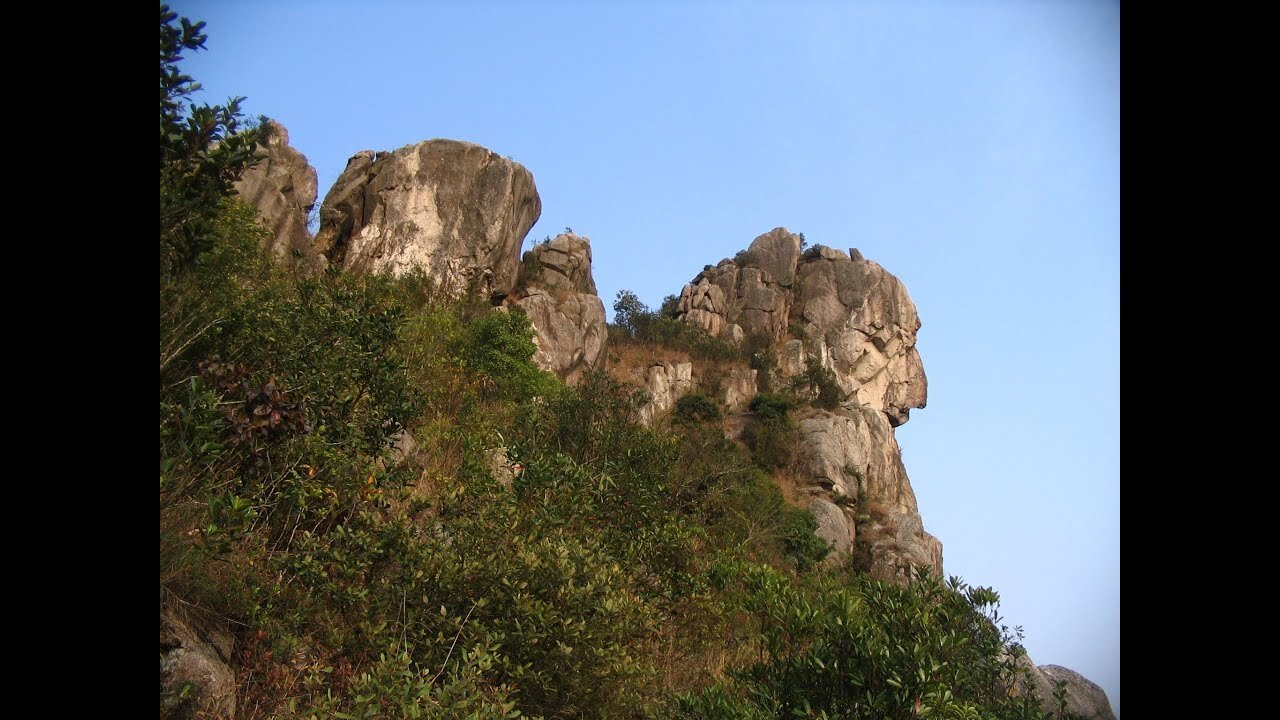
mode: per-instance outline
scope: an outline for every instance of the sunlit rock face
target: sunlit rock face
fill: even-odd
[[[603,369],[606,360],[607,334],[605,307],[597,294],[592,272],[590,239],[572,234],[561,234],[550,241],[536,245],[524,255],[517,285],[508,303],[525,311],[535,329],[537,349],[533,361],[572,385],[587,371]]]
[[[831,371],[840,394],[839,406],[831,411],[803,410],[799,425],[802,502],[818,519],[818,534],[833,547],[832,563],[851,553],[862,568],[877,577],[909,578],[913,565],[923,565],[942,575],[942,543],[925,531],[894,435],[894,427],[908,421],[910,409],[926,406],[927,381],[915,341],[921,322],[903,283],[876,263],[865,259],[856,249],[847,252],[819,245],[803,250],[803,239],[782,227],[758,236],[746,250],[705,269],[681,289],[677,316],[730,343],[749,341],[753,347],[771,346],[777,359],[774,383],[790,381],[816,365]]]
[[[436,139],[401,148],[391,153],[363,151],[353,156],[323,203],[315,247],[330,263],[355,272],[383,272],[398,275],[420,269],[452,294],[474,292],[501,299],[511,292],[518,276],[520,248],[525,236],[541,214],[541,202],[531,173],[521,165],[480,146],[466,142]]]
[[[257,209],[261,221],[271,232],[267,245],[274,257],[283,262],[315,269],[325,262],[312,248],[312,238],[307,226],[308,217],[317,200],[317,173],[302,153],[290,146],[288,130],[277,121],[270,120],[268,141],[256,152],[257,162],[243,173],[235,188],[242,199]]]

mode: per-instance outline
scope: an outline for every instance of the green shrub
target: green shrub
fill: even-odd
[[[664,300],[661,311],[652,311],[630,290],[621,290],[614,304],[615,319],[609,333],[611,342],[646,342],[684,351],[701,358],[714,361],[726,361],[740,358],[741,353],[733,344],[708,335],[699,327],[676,318],[677,297],[668,295]]]
[[[743,438],[757,464],[763,469],[770,470],[786,467],[793,461],[798,430],[788,414],[794,405],[790,399],[781,395],[762,393],[755,396],[749,406],[754,415],[743,430]]]
[[[678,400],[673,410],[672,416],[675,421],[682,424],[714,422],[721,420],[723,414],[718,404],[706,396],[700,393],[693,393],[682,397]]]
[[[998,628],[997,595],[986,588],[969,588],[955,578],[946,586],[921,568],[908,586],[860,577],[799,582],[766,567],[753,567],[740,574],[745,593],[744,605],[760,628],[760,661],[732,670],[731,679],[702,692],[677,696],[674,713],[683,718],[738,717],[823,717],[835,719],[990,718],[1001,720],[1040,720],[1044,716],[1035,698],[1012,692],[1019,675],[1015,638]]]
[[[835,373],[829,368],[823,366],[816,357],[806,357],[806,369],[804,373],[792,379],[791,384],[791,391],[800,396],[809,398],[809,403],[815,407],[828,410],[832,410],[838,407],[843,397],[843,393],[836,379]]]
[[[233,98],[224,106],[196,105],[187,98],[201,86],[177,68],[183,53],[205,48],[204,22],[191,23],[187,18],[180,18],[162,3],[160,10],[160,264],[162,276],[188,265],[213,246],[213,224],[222,212],[221,203],[233,194],[233,186],[245,169],[254,164],[256,147],[266,141],[267,125],[246,129],[241,123],[240,102],[245,98]]]

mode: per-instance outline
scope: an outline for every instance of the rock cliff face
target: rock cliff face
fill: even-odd
[[[318,184],[316,171],[303,154],[289,145],[289,136],[285,126],[270,119],[271,134],[266,145],[258,150],[259,162],[245,172],[235,186],[237,191],[244,200],[258,209],[259,215],[273,234],[268,247],[276,258],[285,262],[296,262],[311,268],[318,267],[323,261],[312,248],[312,238],[307,226],[307,219],[316,202]]]
[[[651,399],[638,410],[641,423],[649,424],[658,416],[668,413],[680,398],[685,396],[697,386],[693,376],[693,365],[689,362],[676,363],[666,362],[647,367],[644,376],[645,387]]]
[[[522,240],[541,214],[541,204],[532,175],[525,167],[475,144],[437,139],[407,146],[390,153],[363,151],[353,156],[324,201],[315,246],[330,263],[355,272],[387,272],[398,275],[420,268],[453,293],[476,291],[498,299],[508,296],[516,282]]]
[[[603,369],[606,356],[607,331],[604,306],[597,294],[591,268],[590,239],[570,234],[561,234],[549,242],[537,245],[525,254],[520,269],[518,286],[508,302],[526,312],[537,333],[534,362],[572,385],[585,371]]]
[[[681,317],[700,326],[710,335],[738,341],[748,335],[763,335],[778,342],[786,336],[797,263],[800,256],[801,239],[782,228],[777,228],[756,238],[747,250],[732,260],[723,260],[717,266],[706,269],[682,289],[678,309]]]
[[[910,409],[925,407],[928,386],[915,344],[920,321],[903,284],[877,264],[866,260],[858,253],[817,246],[803,251],[801,238],[781,227],[756,237],[747,250],[706,269],[681,289],[678,316],[721,339],[771,345],[778,351],[777,375],[783,380],[804,374],[812,361],[832,371],[842,399],[835,411],[814,411],[800,421],[801,465],[807,480],[808,508],[819,521],[819,534],[834,547],[833,559],[852,552],[863,567],[877,577],[903,577],[913,565],[923,564],[942,574],[941,542],[925,532],[892,428],[908,420]]]
[[[916,502],[891,425],[883,413],[868,407],[847,408],[835,412],[819,411],[800,421],[801,461],[808,482],[809,508],[820,521],[820,535],[833,544],[835,553],[855,552],[864,568],[875,577],[908,579],[914,565],[926,565],[937,575],[942,576],[942,543],[924,531]]]
[[[705,270],[682,288],[678,309],[680,316],[714,336],[733,341],[757,334],[784,346],[778,371],[787,378],[805,371],[805,357],[812,357],[834,372],[846,399],[884,412],[894,426],[907,421],[910,409],[925,407],[928,383],[915,344],[920,321],[903,284],[876,263],[865,260],[857,250],[846,252],[818,245],[802,253],[800,238],[781,227],[757,237],[746,251]]]

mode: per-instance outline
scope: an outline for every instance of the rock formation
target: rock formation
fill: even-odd
[[[680,398],[692,391],[696,385],[693,375],[693,365],[689,362],[677,363],[665,362],[650,366],[644,372],[645,388],[651,399],[639,409],[639,418],[642,423],[649,424],[658,416],[669,412]]]
[[[258,163],[246,170],[234,187],[245,201],[257,208],[260,217],[272,233],[268,248],[277,259],[287,262],[297,262],[306,267],[316,267],[324,261],[313,250],[311,234],[307,226],[308,217],[316,202],[318,184],[316,171],[303,154],[289,145],[288,129],[276,121],[269,119],[270,132],[266,145],[258,149]]]
[[[812,357],[835,372],[836,379],[847,398],[884,412],[894,426],[906,422],[911,408],[925,407],[927,382],[915,344],[920,322],[903,284],[876,263],[865,260],[857,250],[846,252],[817,245],[802,254],[800,238],[779,227],[756,238],[747,250],[703,271],[682,289],[678,309],[681,318],[698,325],[713,336],[735,341],[754,335],[784,344],[778,371],[786,378],[804,373],[806,357]]]
[[[175,717],[189,717],[192,713],[200,717],[235,717],[237,680],[230,664],[233,648],[233,639],[229,634],[213,628],[207,628],[197,631],[197,626],[172,608],[163,607],[160,616],[160,664],[161,708]]]
[[[913,565],[922,564],[942,575],[941,542],[925,532],[892,428],[908,420],[910,409],[925,407],[928,385],[915,344],[920,321],[903,284],[876,263],[865,260],[857,250],[846,252],[818,245],[803,252],[801,238],[781,227],[756,237],[748,249],[705,269],[681,290],[677,316],[722,339],[775,348],[778,361],[774,372],[784,381],[805,373],[813,361],[832,372],[842,400],[834,411],[806,411],[799,424],[800,456],[808,508],[819,522],[819,534],[834,547],[833,560],[853,552],[864,569],[878,577],[905,577]]]
[[[1034,684],[1034,693],[1046,711],[1056,712],[1058,706],[1053,694],[1058,683],[1063,682],[1066,696],[1066,710],[1089,720],[1116,720],[1111,704],[1103,689],[1076,671],[1057,665],[1046,665],[1036,666],[1030,658],[1024,654],[1017,659],[1019,669],[1027,673]],[[1026,682],[1019,681],[1016,692],[1027,693]]]
[[[435,139],[389,152],[362,151],[351,158],[321,207],[321,225],[314,244],[331,264],[356,272],[387,272],[397,275],[420,269],[453,293],[478,292],[497,299],[505,298],[516,284],[520,248],[526,234],[541,214],[541,205],[532,174],[521,165],[477,145],[460,141]]]
[[[591,269],[590,239],[571,234],[562,234],[548,242],[536,245],[524,255],[517,286],[508,303],[526,312],[537,334],[534,362],[572,385],[585,371],[603,369],[606,357],[607,329],[604,305],[597,293]]]
[[[782,340],[786,335],[797,262],[800,256],[801,239],[782,228],[777,228],[756,238],[747,250],[732,260],[724,260],[714,267],[709,267],[682,289],[678,309],[681,317],[700,326],[710,335],[738,341],[748,335],[763,335],[775,341]]]
[[[926,565],[937,575],[942,576],[942,543],[925,531],[890,423],[882,412],[867,407],[842,409],[838,413],[819,410],[800,421],[800,461],[808,482],[809,509],[819,520],[821,536],[833,545],[834,553],[856,552],[861,566],[874,576],[909,578],[914,565]],[[843,528],[836,520],[843,519]]]

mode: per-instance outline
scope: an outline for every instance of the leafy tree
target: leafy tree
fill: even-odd
[[[180,18],[163,3],[160,7],[160,260],[162,274],[189,264],[210,248],[211,226],[222,211],[222,201],[231,195],[234,183],[254,161],[254,153],[269,132],[265,123],[249,129],[243,125],[240,105],[244,97],[230,98],[225,105],[196,105],[187,99],[202,86],[177,68],[184,51],[204,49],[207,37],[202,31],[206,23]]]
[[[625,331],[629,337],[637,337],[653,320],[653,314],[634,292],[627,290],[619,290],[613,306],[615,314],[614,323]]]

